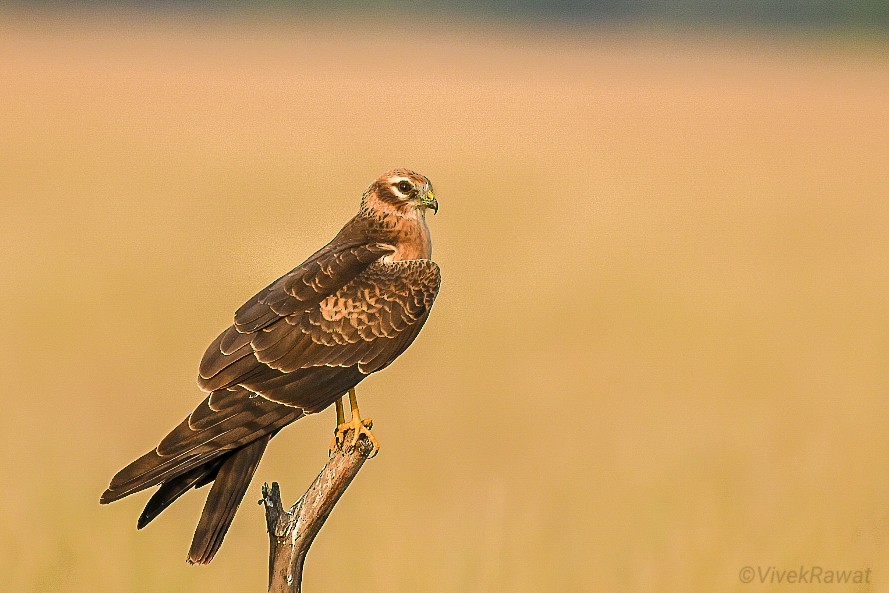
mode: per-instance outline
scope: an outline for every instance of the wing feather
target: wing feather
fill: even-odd
[[[351,280],[371,263],[395,251],[392,246],[380,243],[356,244],[345,243],[336,245],[329,244],[292,271],[278,279],[238,309],[235,315],[235,327],[239,332],[248,333],[261,329],[283,317],[296,313],[319,301]]]
[[[346,243],[327,245],[299,266],[258,293],[239,308],[235,315],[235,323],[218,337],[207,349],[201,362],[199,374],[199,386],[208,391],[225,388],[236,384],[236,378],[249,371],[259,362],[265,362],[264,357],[254,355],[259,350],[271,347],[273,343],[286,337],[289,333],[286,328],[276,329],[280,321],[308,310],[363,272],[371,263],[395,250],[383,243],[357,244]],[[296,345],[291,343],[280,346],[288,351]],[[273,356],[281,350],[275,350],[270,361],[278,360]],[[273,330],[270,335],[262,333],[267,329]],[[258,344],[249,346],[255,339]]]
[[[271,401],[314,411],[320,404],[323,408],[366,375],[386,367],[411,343],[425,322],[440,285],[439,267],[429,260],[364,263],[371,257],[387,252],[386,245],[374,245],[321,253],[272,285],[239,310],[235,325],[225,331],[208,349],[202,362],[199,382],[203,388],[222,393],[227,389],[242,386]],[[301,371],[317,367],[332,368],[353,368],[359,372],[348,375],[353,383],[332,381],[331,388],[316,385],[314,378]],[[263,307],[275,313],[275,320],[254,313]],[[246,332],[241,328],[256,328]]]

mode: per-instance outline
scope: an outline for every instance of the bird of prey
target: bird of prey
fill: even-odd
[[[332,240],[300,265],[255,295],[236,311],[233,325],[221,333],[208,347],[200,364],[198,384],[209,395],[153,449],[118,472],[99,501],[106,504],[159,484],[136,524],[141,529],[186,491],[212,483],[188,556],[190,563],[209,563],[218,550],[270,439],[286,425],[336,403],[338,421],[333,446],[353,447],[359,438],[370,439],[374,453],[380,448],[370,430],[372,423],[360,416],[354,387],[370,374],[387,367],[413,342],[428,316],[440,284],[440,269],[431,259],[432,243],[425,217],[428,208],[437,213],[438,205],[429,179],[408,169],[396,169],[381,176],[364,191],[359,211]],[[345,422],[342,398],[349,394],[352,413],[351,422]],[[349,429],[355,430],[349,444],[342,442]]]

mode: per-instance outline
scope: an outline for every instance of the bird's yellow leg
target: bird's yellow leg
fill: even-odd
[[[350,422],[339,422],[336,434],[336,443],[339,444],[349,430],[355,431],[349,443],[344,450],[351,450],[357,443],[359,438],[363,435],[369,440],[373,448],[369,457],[373,457],[378,453],[380,446],[370,429],[372,428],[373,423],[370,418],[364,419],[361,418],[354,388],[349,390],[349,396],[352,416]],[[338,407],[338,411],[342,409]]]
[[[344,410],[342,398],[339,398],[336,403],[337,427],[345,422],[344,414]]]
[[[345,423],[343,402],[340,396],[335,402],[337,422],[337,426],[334,431],[334,439],[329,448],[329,454],[331,454],[338,449],[338,447],[341,443],[342,434],[340,431],[339,427]]]

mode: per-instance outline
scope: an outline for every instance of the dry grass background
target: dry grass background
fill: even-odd
[[[205,20],[189,17],[51,19],[6,13],[0,17],[0,208],[3,263],[0,374],[3,378],[0,590],[31,592],[261,591],[264,587],[267,541],[258,500],[261,481],[279,480],[291,502],[322,466],[334,421],[332,411],[300,422],[274,439],[219,557],[208,567],[189,567],[183,561],[205,494],[191,494],[142,533],[134,525],[147,493],[101,508],[97,498],[115,471],[152,445],[199,401],[194,379],[199,356],[242,301],[328,240],[355,210],[365,184],[391,166],[410,166],[432,178],[442,208],[431,224],[445,284],[421,339],[392,367],[359,389],[383,446],[338,507],[308,557],[307,591],[712,591],[768,589],[737,582],[741,566],[872,568],[872,586],[829,590],[877,591],[889,582],[889,49],[877,40],[557,29],[305,19]]]

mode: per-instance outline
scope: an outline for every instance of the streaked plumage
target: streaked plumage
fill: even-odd
[[[213,482],[188,556],[189,562],[208,563],[217,551],[270,438],[282,428],[308,414],[325,409],[371,373],[384,369],[412,343],[426,320],[440,285],[439,267],[431,260],[431,241],[424,211],[438,207],[428,179],[414,172],[399,168],[380,177],[364,192],[359,213],[330,242],[296,268],[269,285],[236,311],[233,324],[211,343],[201,361],[198,383],[210,395],[153,449],[120,471],[100,499],[104,504],[160,484],[140,517],[138,527],[143,527],[186,491]]]

